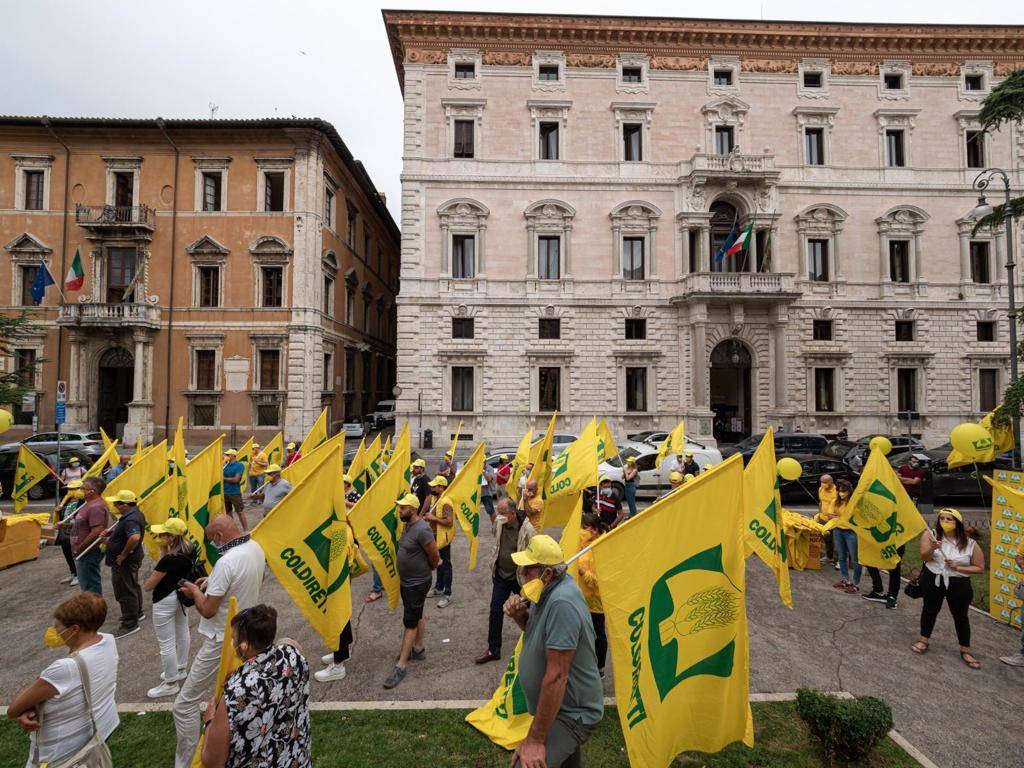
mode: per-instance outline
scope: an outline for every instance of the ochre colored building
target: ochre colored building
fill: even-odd
[[[35,408],[16,408],[17,437],[31,429],[34,415],[41,430],[54,426],[56,381],[68,383],[66,430],[103,428],[127,441],[160,439],[183,416],[193,442],[222,434],[267,437],[282,429],[288,439],[299,439],[326,405],[334,425],[369,413],[380,399],[391,398],[395,367],[395,299],[398,288],[399,232],[373,182],[330,124],[320,119],[182,120],[0,117],[0,242],[5,262],[0,270],[0,311],[10,315],[26,307],[36,320],[38,332],[17,341],[6,363],[10,371],[36,359]],[[33,308],[30,287],[43,262],[59,285],[48,287],[42,306]],[[77,252],[84,268],[84,284],[79,291],[59,291]]]

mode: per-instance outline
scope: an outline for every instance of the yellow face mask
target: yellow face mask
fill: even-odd
[[[943,520],[939,521],[941,527],[944,532],[948,534],[953,533],[956,529],[956,523],[953,521]]]
[[[538,603],[541,597],[545,584],[541,578],[535,578],[525,583],[521,588],[521,593],[524,598],[533,603]]]
[[[46,630],[44,636],[44,643],[49,648],[59,648],[67,643],[61,633],[57,631],[54,626],[49,626]]]

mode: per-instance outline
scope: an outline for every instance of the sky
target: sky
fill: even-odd
[[[401,96],[378,4],[351,0],[204,0],[113,2],[109,0],[0,0],[0,28],[19,31],[0,46],[0,114],[180,118],[210,117],[213,104],[218,118],[279,116],[320,117],[331,122],[386,196],[393,216],[399,220],[402,118]],[[861,0],[855,3],[833,4],[807,0],[738,0],[718,5],[647,0],[631,0],[627,8],[636,15],[858,22],[1024,24],[1024,4],[979,0],[966,3],[949,0]],[[386,8],[611,14],[622,13],[622,3],[564,0],[555,3],[478,0],[393,0]]]

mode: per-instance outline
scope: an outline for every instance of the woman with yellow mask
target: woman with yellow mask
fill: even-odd
[[[61,548],[70,572],[69,576],[61,580],[60,584],[65,584],[73,587],[79,585],[76,565],[71,546],[70,532],[73,526],[76,511],[84,502],[84,494],[82,490],[82,480],[76,479],[67,483],[67,491],[62,504],[55,511],[55,516],[57,533],[55,541]]]
[[[600,596],[592,552],[585,551],[577,560],[577,581],[588,607],[595,633],[595,648],[599,673],[604,676],[608,645],[603,607]],[[587,548],[606,531],[599,514],[589,513],[582,516],[579,546],[582,551]]]
[[[920,551],[924,568],[919,579],[923,601],[920,623],[920,639],[911,646],[911,650],[920,655],[928,651],[931,634],[944,600],[948,605],[954,621],[962,661],[972,669],[980,669],[980,664],[970,651],[970,634],[969,609],[973,595],[970,575],[984,573],[985,563],[983,550],[966,531],[960,511],[950,508],[944,508],[939,511],[934,532],[926,530],[920,540]]]

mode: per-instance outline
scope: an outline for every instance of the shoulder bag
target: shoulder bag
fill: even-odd
[[[110,751],[103,738],[98,732],[93,711],[90,682],[87,667],[78,654],[74,653],[71,657],[77,665],[82,682],[85,705],[88,712],[93,734],[89,741],[73,754],[59,761],[50,761],[46,768],[114,768]],[[33,760],[36,765],[40,765],[39,754],[39,728],[33,754]],[[41,727],[45,705],[38,708],[38,719]]]
[[[904,594],[911,599],[917,599],[922,597],[922,589],[920,584],[920,580],[922,569],[913,569],[904,590]]]

